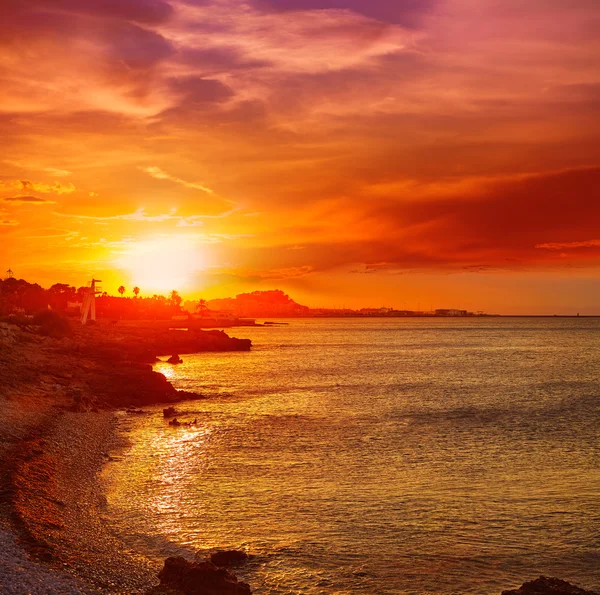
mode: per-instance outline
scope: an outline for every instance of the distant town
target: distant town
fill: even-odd
[[[99,282],[78,288],[64,283],[56,283],[46,290],[37,284],[9,275],[0,282],[0,316],[15,315],[32,315],[42,310],[53,310],[74,318],[81,316],[92,291],[94,296],[94,318],[114,320],[155,320],[196,321],[203,327],[216,327],[254,324],[257,319],[327,317],[455,317],[482,316],[481,312],[475,313],[462,309],[436,309],[431,311],[401,310],[386,307],[353,309],[345,308],[312,308],[299,304],[281,290],[258,291],[243,293],[231,298],[208,300],[201,299],[184,301],[175,289],[166,296],[161,295],[143,296],[139,287],[127,288],[123,286],[118,288],[119,296],[113,296],[102,290]]]
[[[346,308],[311,308],[297,303],[281,290],[269,290],[241,294],[233,298],[210,300],[207,305],[211,312],[219,315],[260,318],[271,317],[398,317],[432,316],[445,317],[461,317],[483,315],[482,311],[476,314],[462,309],[436,309],[431,311],[401,310],[387,307],[354,309]],[[185,302],[183,307],[191,311],[193,303]]]

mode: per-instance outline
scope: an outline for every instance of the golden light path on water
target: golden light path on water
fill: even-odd
[[[215,548],[245,548],[257,557],[238,572],[260,594],[376,594],[497,595],[504,589],[543,574],[558,576],[597,589],[600,585],[600,554],[597,525],[600,514],[600,349],[600,322],[595,320],[489,319],[468,321],[290,321],[290,327],[238,329],[232,334],[253,338],[253,352],[184,356],[182,366],[156,365],[179,388],[206,393],[213,398],[178,405],[182,422],[197,419],[197,426],[170,428],[158,407],[141,416],[122,416],[122,430],[131,443],[105,471],[108,487],[108,517],[114,528],[131,546],[159,558],[175,553],[189,556]]]

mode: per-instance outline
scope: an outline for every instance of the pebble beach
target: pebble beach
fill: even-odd
[[[157,583],[157,567],[142,557],[127,550],[120,541],[110,534],[102,520],[103,494],[98,475],[110,449],[114,447],[116,419],[112,412],[90,413],[65,412],[56,418],[47,431],[42,447],[35,460],[17,466],[19,489],[15,497],[15,507],[18,511],[18,519],[11,529],[6,518],[0,535],[3,543],[0,571],[0,591],[17,595],[51,593],[64,594],[79,593],[142,593]],[[47,481],[43,468],[52,463],[53,481]],[[17,534],[13,533],[16,524]]]

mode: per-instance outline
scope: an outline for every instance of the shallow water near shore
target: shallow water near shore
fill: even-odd
[[[155,558],[219,548],[243,548],[257,557],[235,573],[260,594],[463,594],[494,595],[544,573],[600,590],[600,319],[476,319],[324,319],[290,320],[290,326],[233,329],[230,334],[253,339],[253,352],[187,355],[180,366],[155,365],[178,388],[207,393],[218,398],[178,405],[181,421],[199,420],[196,427],[169,428],[158,408],[140,416],[123,416],[121,427],[131,444],[105,470],[108,522],[128,545]]]

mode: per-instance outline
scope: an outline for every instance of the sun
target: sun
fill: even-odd
[[[131,247],[129,251],[115,262],[118,267],[128,271],[131,283],[140,287],[143,292],[152,291],[160,291],[181,290],[189,286],[198,272],[204,268],[205,264],[201,253],[196,243],[192,239],[184,237],[161,237],[155,239],[138,241]]]

